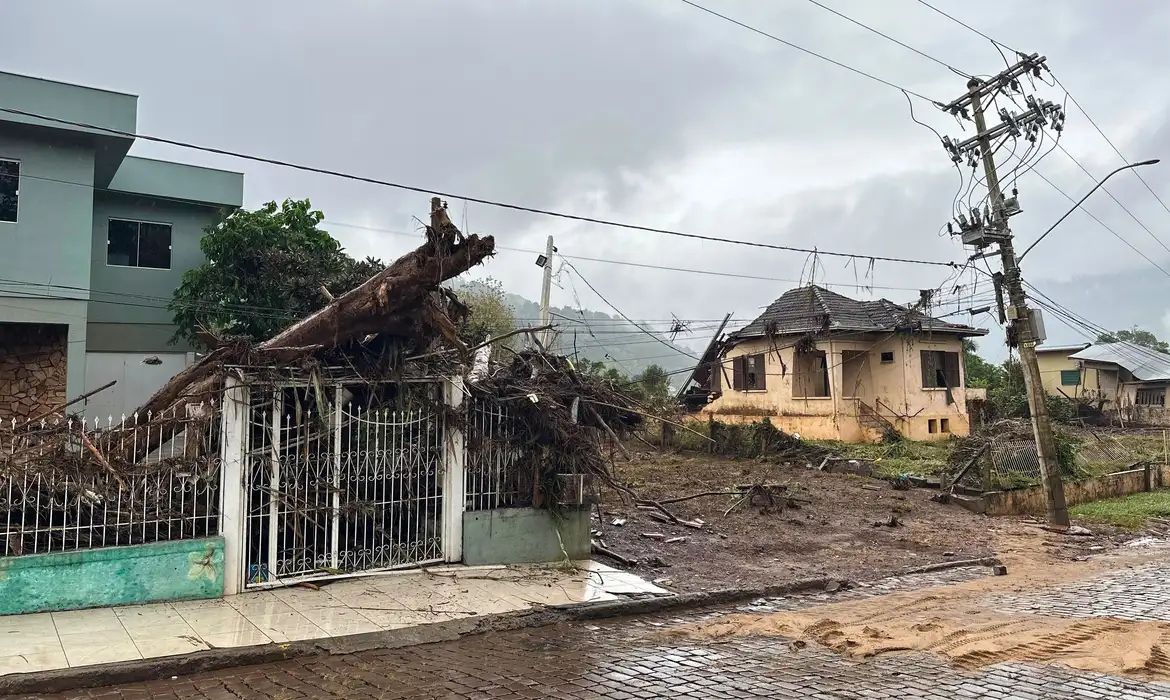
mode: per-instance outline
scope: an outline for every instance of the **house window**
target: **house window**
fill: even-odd
[[[1159,387],[1157,388],[1140,388],[1136,390],[1135,403],[1136,405],[1165,407],[1165,395],[1166,391],[1165,387]]]
[[[960,386],[959,375],[959,354],[955,352],[950,352],[930,350],[921,350],[922,376],[922,387],[927,389],[934,388],[956,388]]]
[[[19,191],[20,162],[14,160],[0,159],[0,222],[8,222],[13,223],[17,222]]]
[[[170,224],[154,223],[117,219],[108,219],[107,264],[113,266],[164,269],[171,269],[171,248],[172,228]]]
[[[894,353],[891,351],[885,351],[881,353],[880,358],[880,362],[884,364],[887,363],[894,363]]]
[[[795,356],[792,383],[792,396],[802,398],[826,398],[831,396],[829,375],[827,359],[825,352],[812,350],[813,351],[797,352]]]
[[[1079,386],[1081,383],[1081,369],[1075,369],[1073,370],[1060,370],[1060,381],[1062,386]]]
[[[928,433],[933,434],[938,433],[938,423],[936,419],[928,419]]]
[[[738,391],[762,391],[766,389],[765,354],[755,354],[737,357],[733,359],[733,388]]]
[[[939,428],[941,433],[950,433],[949,420],[948,418],[939,419]]]

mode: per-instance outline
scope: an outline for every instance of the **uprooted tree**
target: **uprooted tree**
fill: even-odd
[[[215,338],[217,348],[164,384],[138,411],[138,415],[159,415],[165,410],[173,411],[200,401],[222,388],[225,366],[273,363],[294,363],[324,351],[379,336],[393,338],[402,351],[427,352],[435,343],[445,343],[464,356],[468,348],[458,337],[458,326],[467,311],[454,295],[439,285],[479,264],[494,253],[493,237],[465,236],[450,221],[444,203],[434,197],[424,243],[353,288],[263,341],[255,344],[245,339]]]

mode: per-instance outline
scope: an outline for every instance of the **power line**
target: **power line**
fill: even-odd
[[[1161,239],[1156,236],[1152,230],[1103,185],[1099,188],[1103,191],[1165,250],[1170,254],[1170,248]],[[1061,145],[1058,142],[1057,146],[1070,160],[1096,184],[1098,179],[1078,160]]]
[[[649,331],[644,329],[639,326],[604,297],[587,279],[582,276],[574,265],[568,261],[564,261],[580,280],[582,280],[591,291],[607,305],[615,311],[620,316],[628,321],[640,330],[670,348],[675,349],[674,347]],[[683,353],[695,359],[700,359],[689,353]]]
[[[642,268],[730,278],[801,284],[804,280],[691,268],[687,268],[577,255],[569,255],[561,253],[560,257],[568,260],[585,261]],[[919,288],[877,285],[860,282],[822,282],[816,282],[819,286],[840,288],[897,291],[918,291]],[[402,236],[417,237],[417,234],[387,228],[343,222],[327,219],[321,223],[328,226],[338,226]],[[542,255],[544,251],[496,245],[496,249],[514,252]]]
[[[1071,94],[1055,74],[1049,69],[1049,73],[1058,86],[1064,89],[1069,99],[1089,122],[1124,163],[1130,163],[1124,155],[1097,123]],[[1136,168],[1131,171],[1143,184],[1150,193],[1169,214],[1170,208],[1166,203],[1157,193]]]
[[[248,154],[161,137],[131,132],[0,106],[0,111],[12,114],[149,141],[282,167],[450,199],[458,200],[511,210],[598,225],[719,243],[828,256],[947,267],[954,267],[956,263],[816,250],[754,241],[723,238],[572,214],[431,189],[271,158]]]
[[[1124,244],[1164,274],[1170,277],[1170,273],[1143,253],[1104,222],[1092,213],[1081,203],[1078,208]],[[1037,170],[1032,171],[1050,186],[1067,199],[1075,204],[1078,202],[1075,199]]]
[[[823,4],[817,0],[807,0],[812,4],[875,34],[952,71],[961,76],[969,79],[973,77],[971,74],[964,72],[937,58],[903,42],[875,28]]]
[[[833,59],[755,27],[706,7],[690,0],[679,0],[685,4],[721,19],[799,51],[884,85],[909,94],[936,105],[941,103],[922,94],[878,77],[870,73]]]
[[[1003,43],[996,40],[979,30],[936,7],[925,0],[916,0],[922,5],[950,20],[962,26],[988,40],[994,45],[1001,46],[1018,55],[1023,53]]]

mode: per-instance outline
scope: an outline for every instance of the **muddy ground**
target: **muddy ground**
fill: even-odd
[[[872,478],[822,472],[805,466],[720,458],[702,454],[636,453],[632,462],[617,461],[616,476],[644,498],[662,500],[753,483],[784,484],[798,503],[779,512],[766,513],[745,504],[725,514],[736,500],[723,495],[698,498],[666,506],[681,519],[704,521],[702,530],[657,521],[631,503],[620,501],[617,493],[603,490],[600,522],[595,512],[593,525],[608,548],[639,563],[630,570],[680,592],[766,585],[822,576],[861,581],[875,579],[907,568],[997,554],[1006,539],[1038,531],[1036,523],[1022,518],[990,518],[930,500],[938,491],[927,489],[895,490],[890,482]],[[1125,532],[1093,525],[1094,537],[1064,537],[1044,545],[1051,555],[1064,559],[1074,559],[1112,548],[1129,536]],[[649,539],[645,534],[662,535],[662,539]],[[686,541],[667,542],[670,537]]]

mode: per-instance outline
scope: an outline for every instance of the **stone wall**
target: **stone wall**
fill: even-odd
[[[13,323],[0,323],[0,420],[32,418],[66,402],[68,327],[64,325]]]

